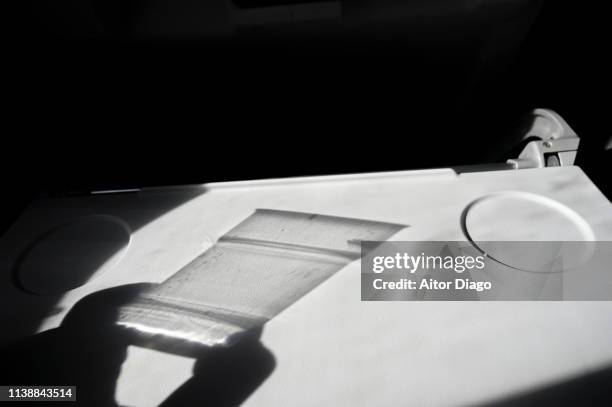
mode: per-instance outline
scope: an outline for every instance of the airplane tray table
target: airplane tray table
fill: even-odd
[[[499,302],[362,302],[360,298],[360,263],[354,260],[266,323],[256,349],[223,350],[221,355],[197,356],[113,340],[114,331],[95,331],[107,315],[97,311],[96,299],[120,287],[161,283],[206,250],[225,234],[257,211],[286,211],[406,225],[388,240],[402,241],[466,241],[460,218],[474,201],[491,199],[492,211],[471,222],[491,240],[612,240],[612,205],[578,167],[567,167],[462,173],[446,169],[220,183],[181,188],[148,189],[126,194],[107,193],[36,200],[0,240],[0,271],[1,345],[11,346],[55,334],[62,336],[61,344],[83,348],[92,365],[78,374],[93,377],[99,403],[131,406],[166,405],[185,400],[220,400],[220,386],[246,406],[295,405],[461,405],[491,402],[603,368],[612,363],[612,303],[607,301]],[[98,336],[64,334],[60,326],[70,326],[68,319],[86,322]],[[85,311],[79,314],[73,309],[78,302]],[[65,351],[45,347],[48,354]],[[84,389],[76,397],[88,398]]]

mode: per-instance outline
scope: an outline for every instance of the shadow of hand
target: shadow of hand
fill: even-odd
[[[225,348],[202,348],[156,337],[143,338],[131,331],[116,325],[119,309],[144,290],[150,288],[151,284],[133,284],[103,290],[92,294],[79,301],[65,317],[60,327],[27,337],[20,341],[0,350],[3,368],[0,374],[0,382],[4,385],[62,385],[77,386],[77,401],[79,405],[94,406],[118,406],[115,397],[116,385],[129,345],[149,347],[167,352],[191,356],[197,359],[192,378],[175,391],[162,405],[167,406],[202,404],[220,406],[238,405],[262,383],[275,367],[274,357],[259,341],[260,330],[247,335],[234,346]]]

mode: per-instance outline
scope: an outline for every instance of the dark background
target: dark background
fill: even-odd
[[[440,167],[504,161],[521,134],[521,119],[535,107],[551,108],[561,114],[583,139],[578,163],[605,192],[609,193],[607,156],[602,148],[611,134],[608,111],[610,97],[609,18],[604,2],[579,2],[508,0],[481,2],[453,1],[345,0],[342,19],[301,23],[256,24],[229,32],[221,1],[169,0],[113,1],[84,0],[28,1],[7,16],[13,22],[6,51],[8,122],[2,138],[3,209],[0,230],[10,223],[28,201],[41,193],[65,194],[100,189],[195,183],[223,180]],[[244,0],[235,2],[243,11],[270,4],[299,3],[291,0]]]

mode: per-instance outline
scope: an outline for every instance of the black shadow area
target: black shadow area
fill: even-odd
[[[612,385],[612,366],[606,368],[548,386],[508,397],[485,405],[495,407],[536,406],[581,406],[585,407],[606,406],[612,406],[612,393],[610,389]]]

